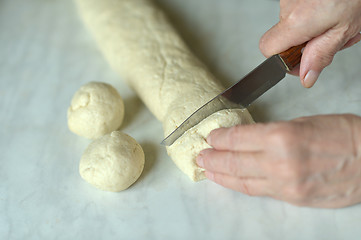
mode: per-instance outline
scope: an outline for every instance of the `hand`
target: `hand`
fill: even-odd
[[[205,170],[206,177],[221,185],[252,196],[267,196],[297,205],[328,208],[342,207],[361,202],[361,117],[353,115],[326,115],[300,118],[287,122],[281,122],[265,124],[239,125],[234,127],[217,129],[212,131],[207,139],[208,143],[213,147],[202,151],[197,158],[197,164]]]
[[[263,54],[267,57],[284,51],[292,47],[309,41],[303,52],[301,63],[299,68],[293,73],[300,76],[301,82],[304,87],[312,87],[323,69],[331,63],[335,54],[340,50],[351,46],[361,40],[361,0],[280,0],[280,21],[267,32],[263,36],[260,41],[260,48]]]

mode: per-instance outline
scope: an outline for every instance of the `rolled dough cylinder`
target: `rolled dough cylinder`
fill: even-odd
[[[78,8],[84,22],[95,38],[104,56],[112,67],[137,93],[150,110],[163,124],[165,137],[169,134],[187,118],[193,112],[224,89],[221,85],[200,61],[193,55],[166,18],[163,12],[156,7],[151,0],[77,0]],[[189,159],[179,158],[178,154],[172,154],[173,151],[178,152],[176,145],[166,149],[179,168],[195,181],[205,178],[195,163],[195,159]],[[239,116],[239,110],[230,110],[230,112],[237,111],[237,121],[233,121],[234,124],[249,123],[253,121],[247,110],[242,110]],[[190,148],[201,150],[197,145],[204,143],[194,142]],[[179,145],[185,153],[185,146]],[[221,123],[218,127],[222,127]]]

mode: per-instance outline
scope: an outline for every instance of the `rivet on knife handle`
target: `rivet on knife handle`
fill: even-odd
[[[302,55],[302,51],[304,47],[305,47],[307,43],[303,43],[303,44],[296,46],[292,47],[289,49],[279,54],[278,54],[287,68],[288,71],[291,71],[300,63]]]

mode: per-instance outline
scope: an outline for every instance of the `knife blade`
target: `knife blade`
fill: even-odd
[[[296,66],[300,63],[303,48],[307,45],[305,43],[291,48],[279,54],[274,55],[266,60],[243,78],[233,85],[206,103],[192,114],[177,128],[160,143],[169,147],[172,144],[189,129],[196,125],[204,119],[214,113],[223,109],[244,108],[248,107],[251,103],[275,85],[285,77],[286,73],[291,71]]]

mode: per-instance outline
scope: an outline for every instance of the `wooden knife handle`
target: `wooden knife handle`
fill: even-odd
[[[303,48],[306,46],[307,42],[300,45],[292,47],[289,49],[279,54],[278,54],[281,58],[288,69],[288,71],[292,71],[294,67],[295,67],[299,64],[301,60],[302,52]]]

